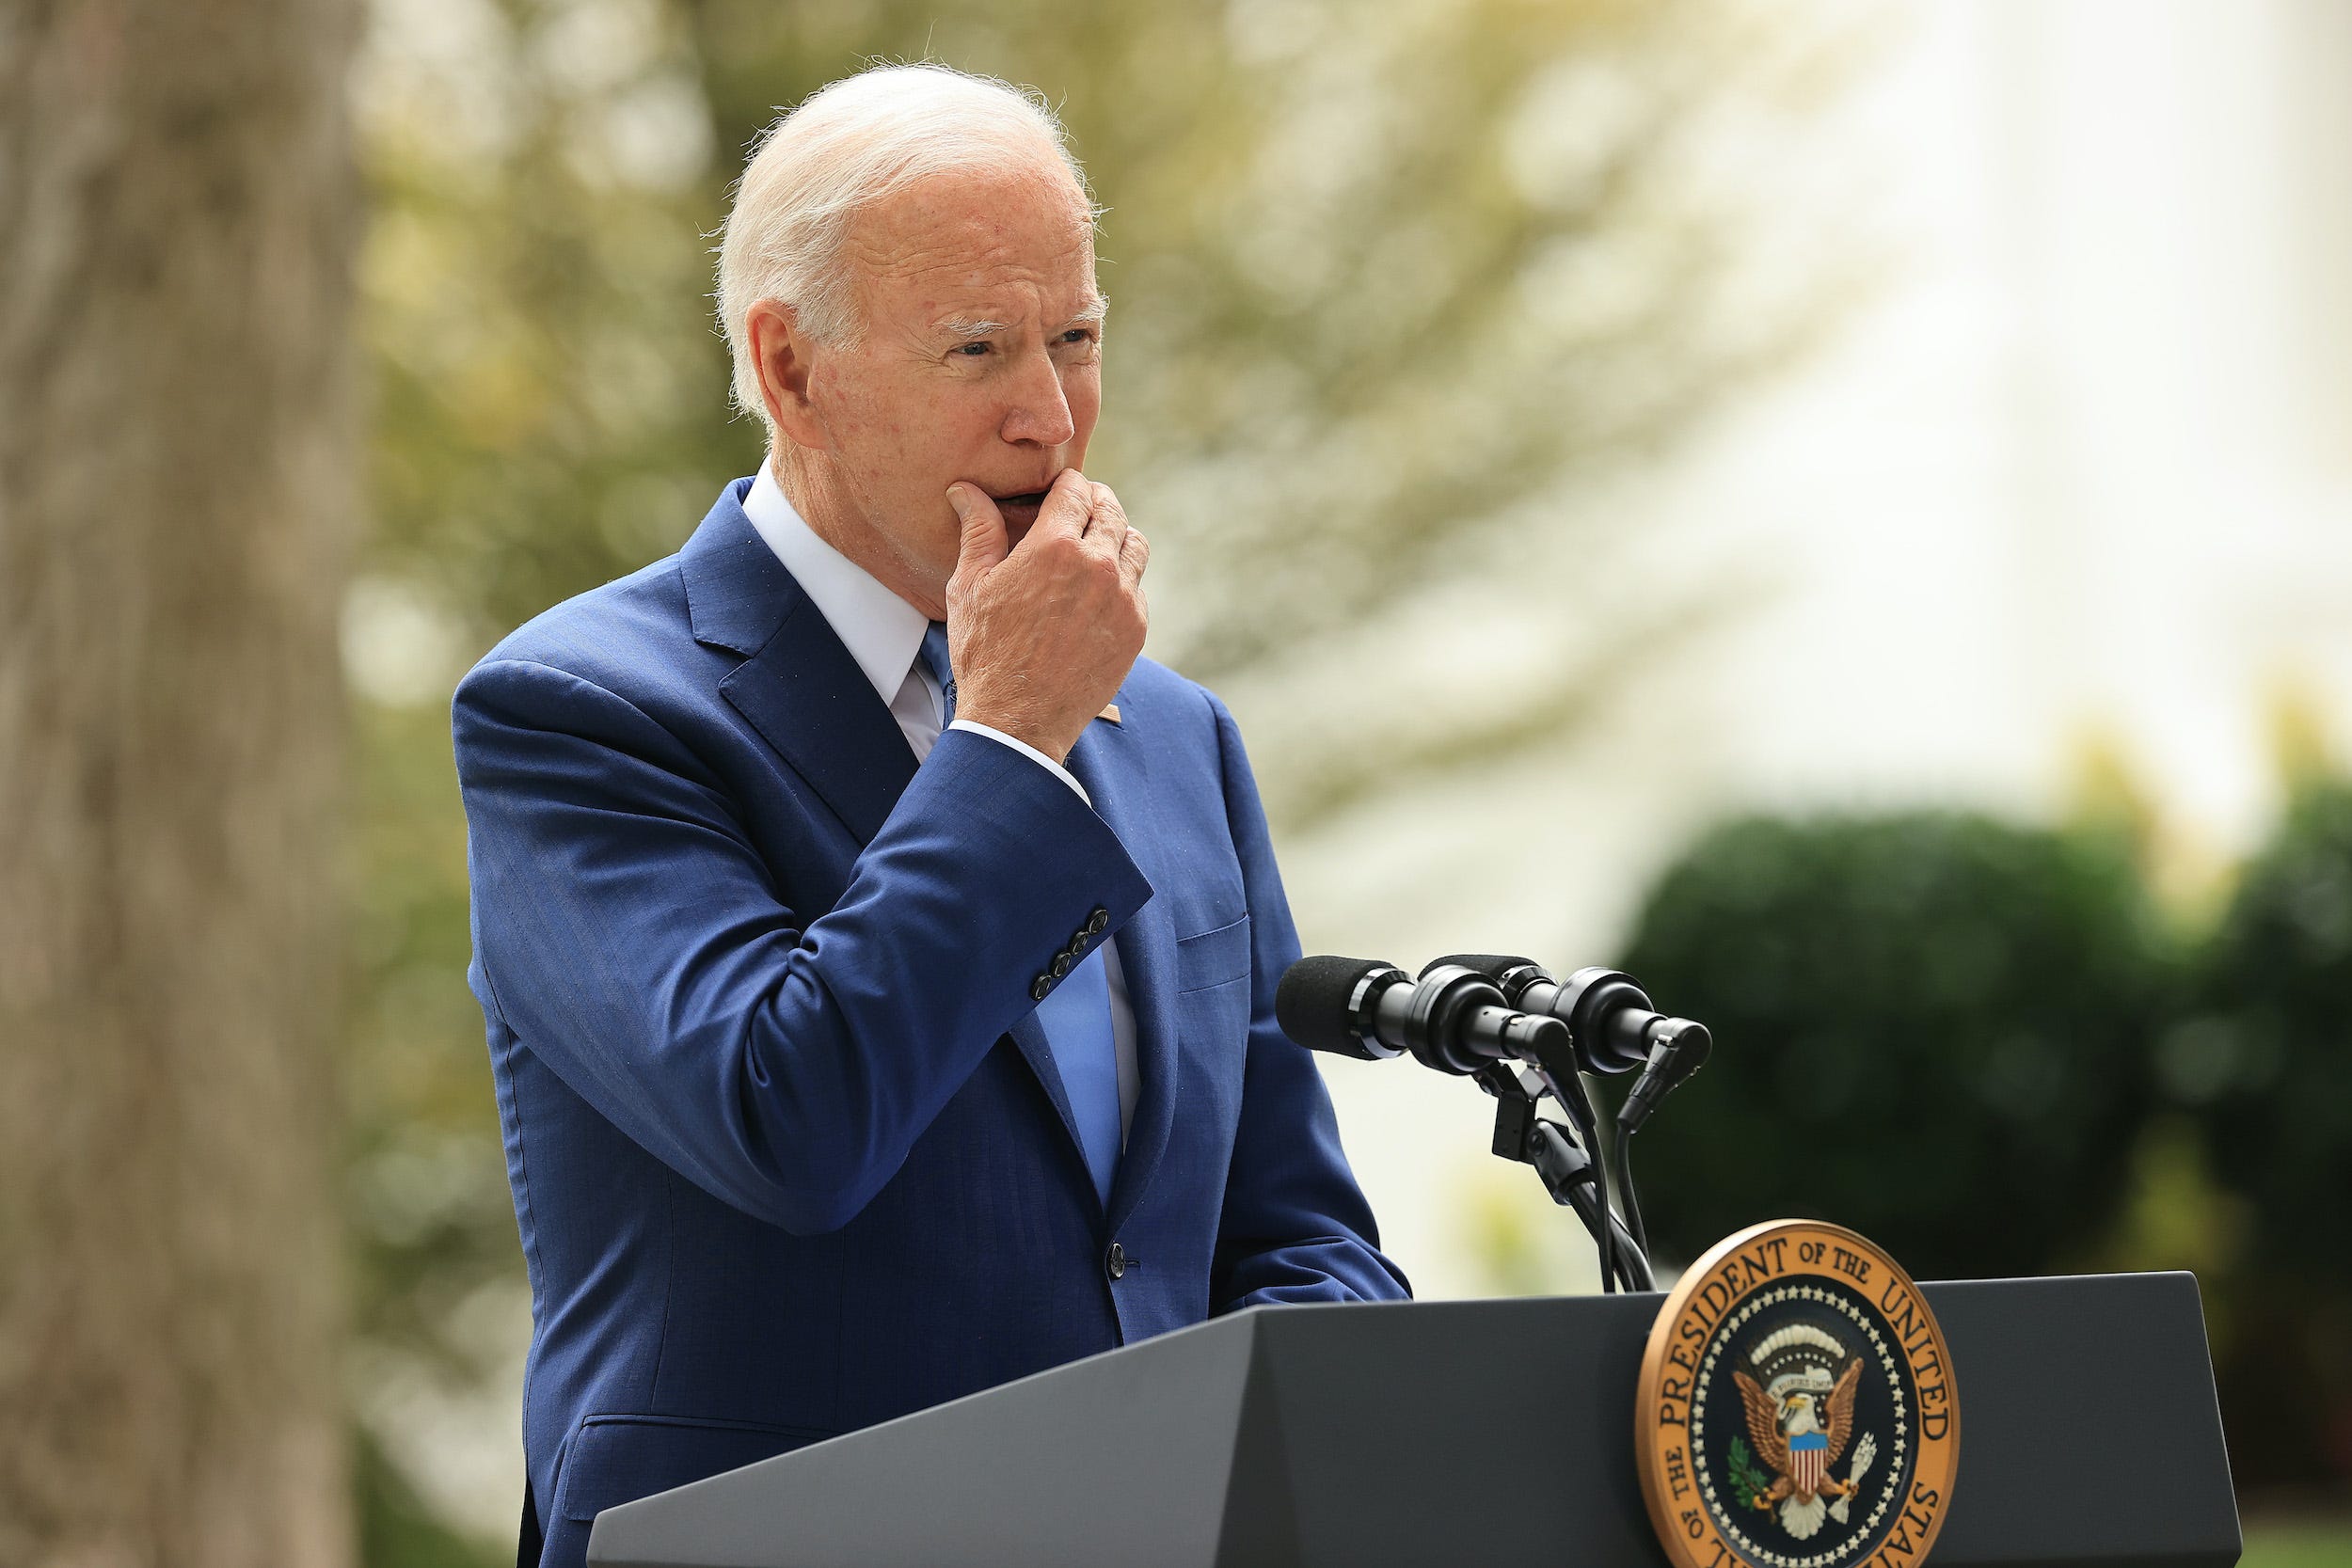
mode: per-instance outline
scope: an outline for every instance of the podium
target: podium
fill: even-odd
[[[1256,1308],[1068,1366],[601,1513],[587,1556],[599,1568],[1268,1568],[1495,1563],[1662,1568],[1635,1473],[1634,1391],[1645,1342],[1663,1297],[1652,1295]],[[1965,1427],[1948,1518],[1931,1556],[1937,1568],[2096,1564],[2227,1568],[2242,1544],[2196,1285],[2187,1273],[1925,1284],[1947,1340]]]

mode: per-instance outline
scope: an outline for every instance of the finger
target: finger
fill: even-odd
[[[1090,483],[1077,468],[1066,468],[1055,479],[1040,507],[1039,517],[1023,543],[1043,536],[1067,535],[1074,539],[1083,537],[1089,518],[1092,499]]]
[[[1141,531],[1129,525],[1125,532],[1120,555],[1122,580],[1132,588],[1137,587],[1148,564],[1150,550],[1149,542]]]
[[[961,524],[960,552],[954,578],[967,583],[973,581],[1007,558],[1007,533],[1002,516],[993,500],[976,485],[959,481],[948,487],[946,495]]]
[[[1085,537],[1088,543],[1115,560],[1121,553],[1130,525],[1118,498],[1108,485],[1089,481],[1090,496],[1089,522]]]

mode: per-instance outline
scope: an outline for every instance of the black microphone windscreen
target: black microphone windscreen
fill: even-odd
[[[1391,967],[1380,961],[1325,955],[1304,957],[1290,966],[1279,985],[1276,1001],[1277,1021],[1283,1033],[1295,1043],[1310,1049],[1362,1057],[1369,1054],[1355,1028],[1350,1005],[1358,985],[1372,973]]]
[[[1498,979],[1505,973],[1513,969],[1534,966],[1534,960],[1523,957],[1484,954],[1454,954],[1433,959],[1420,972],[1424,977],[1434,969],[1440,966],[1456,966],[1470,969],[1491,979]]]

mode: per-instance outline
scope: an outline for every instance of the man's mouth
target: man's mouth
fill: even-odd
[[[1041,489],[994,499],[1007,528],[1009,542],[1016,542],[1027,532],[1037,520],[1042,503],[1049,491]]]

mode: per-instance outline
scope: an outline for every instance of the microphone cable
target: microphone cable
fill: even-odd
[[[1620,1197],[1623,1217],[1641,1257],[1646,1261],[1648,1254],[1648,1243],[1629,1164],[1629,1145],[1633,1131],[1618,1123],[1610,1141],[1603,1164],[1612,1173],[1615,1189]]]
[[[1617,1212],[1612,1188],[1616,1184],[1598,1137],[1598,1118],[1581,1075],[1572,1070],[1560,1075],[1539,1069],[1539,1074],[1570,1119],[1584,1147],[1591,1151],[1590,1164],[1598,1195],[1600,1223],[1590,1227],[1597,1246],[1602,1293],[1614,1293],[1627,1276],[1617,1245]],[[1537,1136],[1542,1136],[1549,1124],[1537,1117]]]

